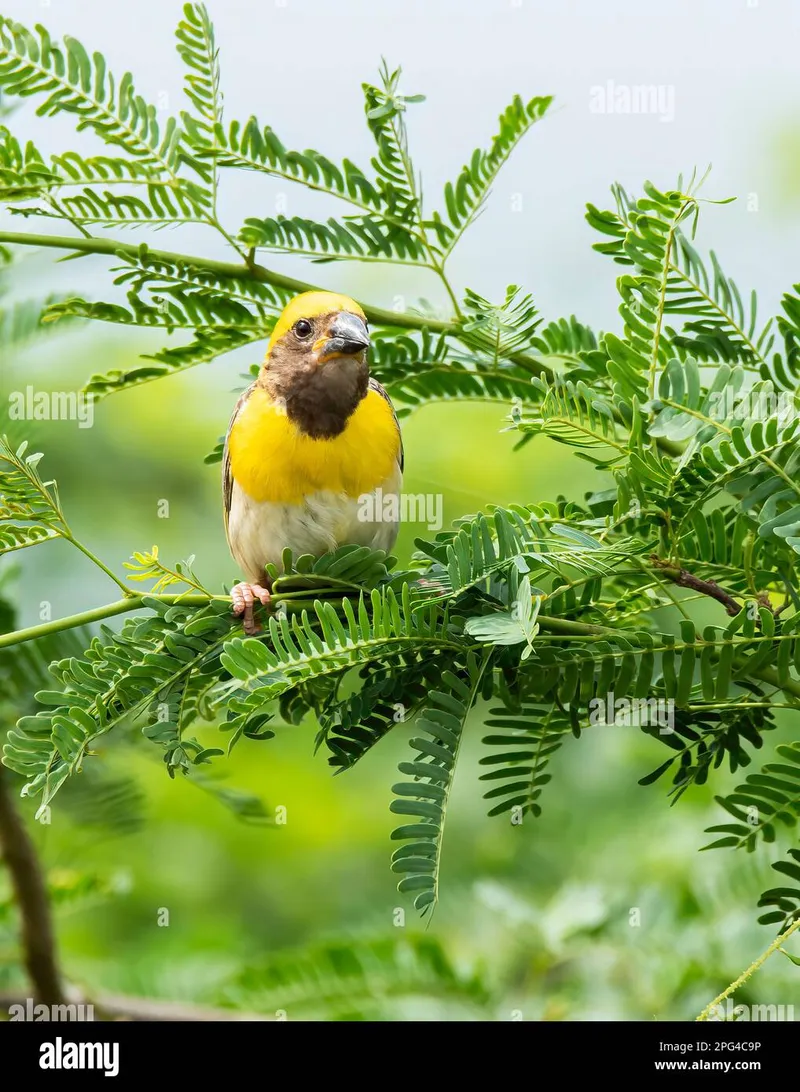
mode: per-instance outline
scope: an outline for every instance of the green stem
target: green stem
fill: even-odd
[[[449,297],[454,310],[454,314],[459,321],[463,319],[463,315],[456,295],[448,278],[444,266],[444,262],[437,262],[432,267],[434,271],[439,277]]]
[[[711,1010],[734,992],[748,980],[782,944],[790,936],[800,927],[800,916],[784,932],[780,934],[764,952],[724,990],[706,1006],[696,1019],[698,1022],[707,1020]]]
[[[63,537],[94,563],[98,567],[121,589],[126,596],[130,596],[135,594],[93,553],[89,549],[76,539],[69,533],[64,533]]]
[[[608,627],[587,623],[578,622],[563,618],[538,614],[536,620],[542,630],[556,634],[571,636],[607,636],[615,633],[616,631]]]
[[[689,205],[695,202],[690,198],[683,202],[669,229],[665,247],[665,265],[662,271],[659,300],[656,310],[656,322],[654,332],[649,374],[650,399],[655,399],[657,372],[666,301],[666,295],[669,277],[670,256],[676,232],[685,212]]]
[[[0,649],[10,647],[58,632],[91,624],[119,614],[142,608],[142,595],[130,595],[126,598],[100,607],[24,629],[0,635]],[[209,603],[210,597],[206,595],[169,596],[157,595],[149,597],[166,602],[175,603],[180,602],[189,605],[202,605]]]
[[[319,290],[319,286],[282,274],[255,263],[234,263],[149,248],[149,254],[154,260],[174,264],[188,265],[213,273],[222,278],[249,279],[269,284],[295,294]],[[139,254],[138,246],[107,238],[79,238],[12,232],[0,232],[0,242],[7,244],[69,250],[74,253],[103,255],[137,261]],[[459,333],[459,323],[406,312],[398,312],[364,304],[364,311],[369,321],[377,325],[417,330],[425,328],[435,333],[442,333],[457,337]],[[556,372],[550,365],[530,354],[516,353],[507,358],[528,368],[532,374],[555,378]]]
[[[160,594],[134,593],[125,587],[126,598],[95,608],[38,625],[0,635],[0,649],[11,647],[55,633],[92,624],[125,613],[146,608],[144,599],[153,599],[169,605],[204,606],[213,601],[230,602],[230,597],[226,595],[211,595],[207,593]],[[277,604],[285,601],[294,612],[301,609],[313,610],[314,601],[323,597],[311,591],[295,591],[272,596],[271,602]]]
[[[279,273],[257,264],[248,265],[193,256],[172,252],[150,249],[149,254],[156,261],[193,266],[228,278],[251,279],[296,293],[318,290],[318,286]],[[0,232],[0,243],[69,250],[76,253],[118,256],[131,260],[138,260],[139,245],[123,243],[109,238],[78,238],[11,232]],[[402,312],[397,312],[369,306],[364,308],[368,319],[375,324],[415,329],[425,327],[434,332],[455,333],[457,328],[455,323]],[[549,370],[546,366],[541,365],[541,371]]]

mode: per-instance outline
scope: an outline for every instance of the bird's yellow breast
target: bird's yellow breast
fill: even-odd
[[[304,434],[271,400],[266,391],[256,387],[232,425],[229,440],[231,473],[238,485],[257,502],[300,503],[307,496],[323,490],[329,490],[356,498],[384,484],[394,471],[399,451],[399,435],[389,404],[377,392],[370,390],[349,419],[342,433],[331,439],[314,439]]]

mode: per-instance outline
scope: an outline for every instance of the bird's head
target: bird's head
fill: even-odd
[[[258,381],[266,388],[275,402],[283,408],[303,432],[320,439],[338,435],[367,391],[369,374],[366,356],[370,343],[366,318],[360,306],[347,296],[317,290],[297,295],[286,307],[274,327]]]

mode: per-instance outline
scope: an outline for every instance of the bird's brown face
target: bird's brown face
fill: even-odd
[[[299,319],[272,347],[262,369],[259,382],[303,432],[315,438],[330,438],[342,432],[348,419],[367,392],[369,373],[366,356],[370,342],[366,322],[359,316],[349,311],[333,311],[325,314]]]

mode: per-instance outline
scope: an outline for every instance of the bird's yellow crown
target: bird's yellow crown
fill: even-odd
[[[324,291],[309,291],[296,296],[286,305],[273,330],[267,348],[267,356],[273,347],[292,327],[297,321],[304,318],[309,319],[332,312],[345,311],[352,313],[366,321],[366,317],[361,307],[351,298],[341,294]]]

